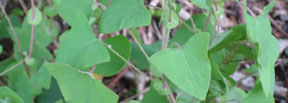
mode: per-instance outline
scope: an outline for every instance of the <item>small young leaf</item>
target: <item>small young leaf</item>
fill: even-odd
[[[178,13],[176,13],[173,11],[171,11],[171,21],[169,21],[163,22],[165,27],[169,28],[170,29],[175,28],[179,23],[179,18],[177,14]]]
[[[112,33],[124,28],[133,28],[142,26],[146,26],[150,24],[151,22],[152,16],[150,12],[148,11],[144,5],[144,4],[143,0],[114,0],[104,12],[105,13],[101,16],[99,26],[99,32],[102,33]]]
[[[35,59],[32,57],[29,59],[27,55],[27,52],[26,51],[24,52],[23,53],[25,57],[25,59],[24,60],[27,65],[31,66],[35,63]]]
[[[35,8],[32,8],[28,11],[27,15],[28,21],[29,24],[33,25],[37,25],[41,22],[42,18],[42,14],[38,8],[37,7],[33,7]],[[31,13],[33,13],[32,10],[33,9],[34,9],[34,14]]]
[[[89,73],[83,72],[71,67],[71,66],[63,64],[51,63],[47,63],[46,66],[51,75],[55,78],[56,78],[58,84],[59,84],[61,92],[62,92],[66,102],[69,103],[116,103],[118,100],[118,96],[104,85],[100,80],[96,79]]]
[[[17,94],[9,88],[5,86],[1,86],[0,89],[0,103],[20,103],[24,103],[23,99]],[[7,99],[9,98],[9,101],[5,101]],[[4,101],[3,101],[1,102],[1,98],[3,100],[4,99]]]
[[[209,35],[208,33],[199,33],[199,34],[192,36],[188,41],[183,47],[182,49],[171,48],[163,50],[153,55],[150,59],[151,62],[158,70],[166,75],[168,79],[169,79],[181,89],[185,91],[191,95],[203,100],[206,98],[206,94],[208,91],[211,76],[211,68],[210,61],[208,57]]]

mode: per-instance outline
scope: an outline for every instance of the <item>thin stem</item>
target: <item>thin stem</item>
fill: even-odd
[[[92,68],[89,72],[91,74],[93,74],[96,68],[96,66],[94,64]]]
[[[170,98],[168,98],[170,102],[171,103],[176,103],[176,100],[174,96],[172,91],[167,82],[166,77],[167,76],[163,75],[163,79],[164,83],[163,82],[164,85],[169,91],[170,92],[168,96]]]
[[[242,82],[244,80],[250,77],[258,75],[258,72],[254,72],[256,73],[252,73],[252,74],[240,79],[241,80],[236,81],[236,85],[234,86],[236,86]]]
[[[52,9],[53,5],[51,1],[52,0],[47,0],[48,4]]]
[[[115,86],[115,85],[124,75],[129,69],[129,66],[126,67],[119,73],[117,75],[112,81],[111,83],[110,81],[110,83],[107,87],[111,89]]]
[[[186,22],[181,19],[180,20],[189,31],[194,32],[195,32]]]
[[[29,53],[28,58],[31,59],[32,55],[33,48],[34,42],[34,25],[32,25],[31,30],[30,44]]]
[[[25,57],[21,48],[21,46],[16,32],[15,31],[15,30],[12,24],[10,19],[7,14],[2,5],[0,5],[0,9],[1,9],[5,17],[6,18],[11,30],[13,33],[14,38],[16,42],[18,49],[22,58],[23,61],[25,58]],[[23,63],[28,76],[30,79],[30,69],[28,65],[24,62],[25,63]]]
[[[171,12],[171,6],[170,8],[171,3],[169,0],[167,4],[166,1],[167,0],[162,0],[161,4],[162,6],[162,10],[163,12],[167,12],[169,13],[168,18],[166,18],[168,17],[164,18],[164,22],[171,22],[172,17],[170,16],[172,15]],[[163,34],[162,42],[162,46],[161,48],[162,50],[167,48],[168,46],[169,39],[170,29],[164,26],[163,27],[162,31],[163,30],[162,34],[163,32],[162,36]],[[173,93],[170,88],[168,84],[167,83],[166,77],[167,76],[163,75],[163,79],[164,83],[163,82],[164,86],[172,93],[167,94],[166,96],[168,99],[170,103],[176,103],[176,100],[173,94]]]
[[[130,62],[122,56],[116,51],[111,47],[112,46],[107,44],[103,42],[101,43],[103,44],[116,55],[119,57],[130,66],[135,70],[138,72],[142,75],[143,75],[151,80],[152,80],[154,79],[150,77],[143,72],[138,68],[136,67]]]
[[[25,14],[27,14],[28,10],[26,5],[23,0],[19,0],[19,2]]]
[[[135,36],[135,34],[134,36],[130,30],[128,30],[129,33],[132,37],[140,49],[141,51],[144,55],[148,62],[149,62],[149,57],[147,53],[141,45],[140,43]]]
[[[193,19],[193,14],[190,19],[191,22],[194,30],[194,33],[197,34],[197,30]]]
[[[169,33],[170,35],[170,30],[168,28],[164,27],[163,27],[162,31],[163,29],[162,34],[163,32],[162,44],[162,49],[164,49],[168,47],[169,35],[170,37]]]
[[[29,53],[28,58],[31,59],[32,55],[33,48],[34,42],[34,33],[35,29],[34,31],[34,25],[32,25],[31,30],[30,44]],[[34,5],[34,0],[31,0],[32,8],[31,6],[32,12],[32,22],[35,18],[35,14]]]
[[[209,24],[212,13],[212,8],[210,6],[209,14],[206,21],[203,29],[202,30],[204,33],[208,27],[208,23]]]
[[[0,73],[0,77],[7,73],[8,72],[14,69],[20,65],[23,64],[23,60],[21,60],[21,61],[9,68],[4,70],[4,71]]]
[[[218,23],[218,19],[217,14],[215,9],[216,9],[214,5],[215,4],[212,4],[212,8],[215,18],[214,25],[213,36],[211,41],[211,45],[212,44],[215,38],[216,34],[216,33],[218,30],[217,29]]]
[[[2,6],[1,4],[0,7],[5,17],[6,18],[11,30],[13,33],[13,35],[15,39],[18,49],[23,59],[24,58],[25,58],[23,54],[21,46],[16,32],[15,31],[15,30],[12,24],[10,19],[6,13],[6,12]]]

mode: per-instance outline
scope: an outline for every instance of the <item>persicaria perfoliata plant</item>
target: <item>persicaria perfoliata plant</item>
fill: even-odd
[[[247,5],[246,0],[234,0],[242,9],[242,24],[236,25],[226,30],[221,30],[219,21],[224,12],[223,4],[229,0],[125,0],[33,0],[26,2],[19,0],[19,8],[12,9],[8,12],[3,2],[1,8],[1,18],[0,39],[9,39],[12,45],[0,45],[0,52],[5,53],[10,48],[10,55],[4,58],[1,57],[0,66],[0,103],[121,103],[210,103],[273,103],[274,86],[275,82],[274,66],[279,54],[279,45],[277,39],[273,36],[268,14],[277,1],[273,0],[256,14]],[[250,61],[251,69],[246,73],[256,78],[253,88],[247,91],[237,87],[240,81],[234,81],[231,77],[242,61]],[[201,10],[201,13],[188,13],[181,4],[187,2]],[[187,15],[182,16],[183,12]]]

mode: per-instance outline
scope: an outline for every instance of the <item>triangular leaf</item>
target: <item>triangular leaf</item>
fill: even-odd
[[[55,78],[56,78],[58,84],[59,84],[61,92],[62,92],[66,102],[69,103],[116,103],[118,100],[118,96],[106,87],[100,80],[96,79],[88,73],[82,72],[70,66],[64,64],[60,64],[54,63],[56,64],[49,63],[51,64],[46,64],[46,66],[51,75]]]
[[[73,22],[72,29],[69,31],[65,33],[60,37],[60,41],[59,48],[56,52],[56,62],[68,64],[76,68],[83,69],[87,69],[88,67],[92,67],[93,65],[109,61],[109,54],[107,50],[99,41],[94,35],[89,24],[88,25],[88,21],[83,12],[79,11],[78,11],[77,15],[73,15],[78,18]]]
[[[248,37],[251,41],[251,42],[256,44],[257,46],[257,62],[259,70],[260,79],[266,96],[273,94],[274,88],[275,79],[274,68],[274,64],[276,61],[279,55],[280,48],[279,44],[277,40],[272,34],[271,25],[269,19],[267,15],[270,10],[274,5],[275,4],[275,0],[273,0],[269,5],[264,8],[264,12],[259,16],[256,18],[251,17],[246,11],[245,16],[245,18],[247,27]]]
[[[132,28],[136,27],[149,25],[151,22],[152,16],[150,12],[148,11],[144,5],[144,4],[143,0],[116,0],[111,3],[111,4],[104,12],[104,13],[101,17],[99,27],[99,32],[102,33],[112,33],[124,28]]]
[[[206,94],[208,90],[210,82],[211,74],[211,68],[210,61],[208,57],[209,36],[211,36],[207,33],[199,33],[199,34],[192,36],[188,41],[183,47],[183,49],[166,49],[159,52],[153,55],[150,59],[151,63],[161,72],[165,74],[169,79],[181,89],[185,91],[191,95],[203,100],[206,98]]]

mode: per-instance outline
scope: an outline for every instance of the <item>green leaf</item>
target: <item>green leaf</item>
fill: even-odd
[[[40,10],[36,7],[33,7],[35,8],[31,8],[28,12],[27,14],[28,22],[29,24],[33,25],[37,25],[41,22],[42,18],[42,14]],[[32,13],[32,9],[34,9],[34,16]]]
[[[3,49],[2,45],[0,45],[0,55],[2,53]]]
[[[274,88],[275,77],[274,70],[274,64],[276,61],[279,55],[280,47],[278,42],[276,38],[272,35],[271,24],[267,15],[268,13],[275,4],[275,0],[273,0],[269,5],[265,7],[262,14],[256,18],[251,17],[251,16],[246,13],[245,14],[245,19],[247,24],[248,37],[251,42],[257,45],[257,64],[259,71],[260,79],[266,96],[273,94]]]
[[[257,103],[255,102],[260,103],[274,103],[274,99],[272,94],[269,94],[269,96],[266,96],[265,93],[262,88],[264,86],[261,86],[261,84],[258,80],[255,84],[254,88],[250,91],[248,92],[248,96],[241,101],[241,103]]]
[[[164,86],[162,81],[160,79],[156,79],[152,81],[152,85],[157,92],[161,95],[166,95],[170,94],[170,91],[167,89],[163,89]]]
[[[199,33],[199,34],[192,36],[185,45],[184,45],[182,49],[171,48],[163,50],[153,55],[150,59],[151,63],[161,72],[165,74],[168,78],[169,79],[181,89],[185,91],[191,95],[203,100],[206,98],[206,94],[208,90],[210,82],[211,68],[210,61],[208,57],[209,35],[208,33]]]
[[[140,101],[132,100],[131,100],[127,103],[142,103]]]
[[[192,96],[185,92],[182,92],[178,93],[178,94],[176,99],[177,103],[201,103],[200,100],[199,100],[196,98]]]
[[[143,43],[140,37],[140,34],[139,34],[137,29],[136,28],[132,28],[131,30],[132,34],[130,35],[133,35],[139,43]]]
[[[87,69],[88,67],[92,67],[93,65],[109,61],[109,54],[107,50],[99,41],[94,35],[89,24],[88,25],[88,21],[83,12],[79,11],[78,10],[78,15],[74,15],[78,17],[77,18],[74,22],[71,30],[63,34],[60,38],[59,48],[56,52],[56,62],[61,63],[68,64],[76,68],[83,69]]]
[[[50,20],[46,19],[44,19],[37,27],[36,25],[35,32],[35,42],[36,42],[44,47],[46,47],[51,44],[56,37],[57,37],[58,33],[58,29],[54,21],[50,22]]]
[[[44,12],[47,16],[52,17],[56,16],[58,13],[57,9],[55,7],[45,6],[44,8]]]
[[[233,44],[233,42],[237,41],[241,41],[246,39],[246,30],[245,26],[241,25],[237,25],[237,26],[232,27],[230,31],[228,32],[224,32],[224,33],[220,35],[216,35],[215,40],[214,40],[209,48],[209,52],[213,52],[217,50],[221,49],[229,45]]]
[[[42,88],[49,89],[50,87],[51,80],[51,76],[45,66],[46,62],[44,62],[40,68],[36,73],[32,75],[32,78],[31,78],[33,86],[35,89],[36,94],[41,94],[42,92]]]
[[[83,72],[64,64],[60,64],[54,63],[55,64],[49,63],[46,66],[51,75],[56,79],[60,87],[60,89],[64,96],[66,102],[71,103],[116,103],[118,99],[118,96],[106,87],[105,86],[100,80],[96,79],[89,73]]]
[[[258,72],[258,69],[256,64],[254,64],[248,68],[247,67],[244,71],[250,74],[252,74]]]
[[[0,32],[1,36],[0,34],[0,39],[5,38],[9,38],[10,37],[9,33],[11,30],[8,23],[6,19],[1,19],[0,26]],[[18,16],[13,15],[9,15],[10,20],[14,28],[17,28],[21,26],[21,22],[19,18],[18,17]]]
[[[56,5],[57,8],[61,17],[70,25],[72,25],[75,21],[75,20],[77,21],[79,19],[78,16],[76,16],[78,13],[78,11],[82,11],[83,12],[85,16],[82,17],[84,18],[88,18],[88,15],[89,17],[92,11],[92,9],[91,8],[94,0],[83,0],[85,1],[78,0],[56,0],[54,1],[55,4],[55,1],[56,1]]]
[[[188,39],[194,35],[194,31],[192,23],[190,20],[188,20],[184,22],[190,27],[185,26],[185,24],[182,24],[178,30],[176,32],[173,38],[173,40],[177,42],[181,45],[184,45],[188,40]],[[193,14],[193,17],[192,17],[194,21],[197,31],[202,30],[204,28],[207,18],[205,15],[201,14]],[[211,23],[212,22],[209,22],[207,28],[207,30],[205,30],[211,34],[213,34],[214,27],[213,26]],[[209,37],[212,38],[212,35]],[[188,29],[189,27],[190,29],[190,30]]]
[[[209,7],[206,2],[208,1],[204,0],[190,0],[192,3],[201,8],[203,8],[207,10],[209,10]]]
[[[94,72],[103,76],[111,76],[116,74],[120,72],[120,71],[128,64],[124,61],[110,50],[109,51],[110,57],[110,61],[108,62],[103,63],[99,64],[96,65],[96,68]],[[131,45],[128,39],[125,37],[121,35],[120,36],[112,37],[114,38],[109,38],[104,41],[106,44],[110,44],[113,49],[123,57],[127,60],[131,59],[130,58],[131,49]]]
[[[5,86],[1,86],[0,89],[0,102],[2,103],[1,100],[4,99],[4,100],[9,99],[10,100],[5,102],[5,100],[4,103],[24,103],[23,99],[17,94],[9,88]]]
[[[217,85],[213,87],[217,87],[218,84],[220,84],[220,88],[223,90],[219,91],[220,93],[225,91],[224,90],[225,87],[227,91],[229,87],[229,83],[228,81],[219,69],[217,64],[211,59],[211,56],[210,58],[211,68],[211,72],[212,80],[214,80],[214,84]],[[211,91],[211,87],[213,83],[211,82],[210,89]],[[218,88],[214,89],[214,90],[218,90],[216,89]]]
[[[55,103],[56,101],[63,100],[64,102],[64,98],[56,81],[53,77],[51,80],[50,87],[48,90],[44,89],[40,95],[36,97],[36,101],[38,101],[35,103]]]
[[[141,51],[138,45],[134,43],[132,43],[132,48],[130,61],[134,63],[138,68],[143,69],[147,69],[151,66],[150,65],[148,61],[144,55]],[[158,51],[160,51],[161,47],[161,42],[158,41],[158,42],[148,45],[143,44],[141,45],[148,55],[150,56],[157,52]]]
[[[35,94],[34,89],[32,83],[27,75],[27,74],[24,68],[24,64],[20,65],[9,72],[8,71],[7,75],[9,79],[8,80],[8,84],[9,88],[16,92],[19,96],[23,98],[24,102],[25,103],[33,103],[33,98],[34,100]]]
[[[144,5],[144,4],[143,0],[116,0],[111,3],[111,5],[103,12],[105,13],[101,16],[99,26],[99,32],[102,33],[112,33],[124,28],[133,28],[142,26],[146,26],[150,24],[151,22],[152,16],[150,12],[148,11]]]
[[[245,92],[245,90],[244,92],[241,88],[233,87],[231,88],[230,88],[228,92],[224,95],[220,97],[221,102],[230,103],[236,103],[238,101],[240,103],[247,95]],[[229,101],[231,101],[231,102],[227,102]],[[230,100],[235,100],[233,101]]]
[[[42,25],[48,25],[44,23],[45,21],[44,19],[39,25],[35,26],[35,37],[33,49],[32,56],[35,60],[37,64],[41,65],[41,63],[44,59],[48,60],[52,60],[53,58],[53,57],[46,47],[48,45],[52,42],[52,38],[53,40],[57,35],[53,34],[53,35],[46,34],[47,32],[40,28],[42,28],[41,24]],[[28,17],[24,18],[24,21],[21,28],[15,28],[15,30],[17,33],[18,38],[21,45],[23,53],[24,51],[28,52],[30,47],[31,26],[32,25],[28,24]],[[17,44],[15,42],[14,45],[14,56],[16,60],[21,60],[22,58],[20,52],[19,52]],[[13,35],[15,35],[10,31],[9,33],[12,38],[13,41],[16,42],[16,41]],[[49,24],[49,21],[48,22]],[[46,36],[47,35],[49,36]]]
[[[168,101],[166,96],[164,95],[160,95],[152,85],[150,86],[150,90],[145,94],[143,99],[142,102],[143,103],[167,103],[170,101]]]
[[[8,58],[0,62],[0,72],[2,72],[6,69],[8,68],[16,62],[17,61],[13,58]]]
[[[163,25],[168,28],[171,29],[177,27],[179,23],[179,18],[177,13],[173,11],[171,11],[171,21],[169,21],[163,22]]]

